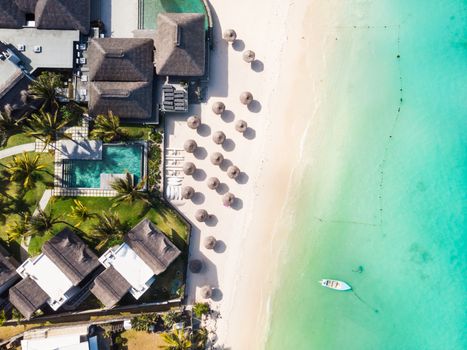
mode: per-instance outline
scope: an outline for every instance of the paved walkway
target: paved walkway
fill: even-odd
[[[43,211],[44,211],[47,205],[53,194],[53,190],[51,189],[46,189],[43,194],[38,204],[38,206],[34,212],[34,216],[38,214],[39,214],[39,208]]]
[[[35,143],[26,143],[28,144],[24,144],[8,148],[0,151],[0,159],[6,158],[24,152],[31,152],[35,151]]]

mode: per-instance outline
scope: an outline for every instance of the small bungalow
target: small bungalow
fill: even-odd
[[[27,260],[16,270],[23,280],[10,289],[9,296],[10,302],[28,319],[46,303],[55,311],[68,301],[81,290],[80,286],[88,281],[88,276],[100,265],[97,257],[76,234],[69,229],[65,229],[43,245],[41,255]]]
[[[119,246],[110,249],[103,254],[99,260],[107,269],[95,279],[91,288],[91,292],[104,304],[106,308],[110,308],[117,304],[123,296],[129,292],[138,300],[149,288],[155,280],[155,275],[158,275],[165,271],[170,264],[181,254],[180,250],[169,240],[167,236],[157,229],[153,223],[147,219],[144,219],[129,231],[125,238],[125,242]]]
[[[131,120],[148,120],[152,118],[154,109],[153,102],[153,80],[154,76],[153,53],[153,40],[140,38],[127,39],[123,38],[100,38],[91,40],[88,50],[89,70],[89,111],[92,116],[104,114],[111,110],[122,119]]]

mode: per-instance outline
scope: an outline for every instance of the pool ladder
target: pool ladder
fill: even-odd
[[[71,164],[70,162],[64,161],[63,167],[62,180],[62,187],[70,187],[72,183],[72,179]]]

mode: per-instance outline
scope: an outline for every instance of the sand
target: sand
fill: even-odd
[[[221,317],[209,327],[217,332],[217,346],[234,349],[262,349],[267,331],[270,299],[277,280],[273,277],[277,267],[280,248],[286,243],[287,211],[295,179],[299,178],[302,137],[311,124],[314,101],[311,92],[317,88],[306,81],[309,74],[320,74],[320,68],[326,64],[316,51],[316,67],[307,67],[302,57],[310,48],[308,44],[313,39],[304,36],[303,31],[309,32],[309,27],[302,25],[309,1],[252,1],[242,0],[231,2],[212,0],[215,23],[215,49],[212,54],[211,81],[209,87],[209,102],[189,112],[201,116],[203,125],[196,131],[188,128],[184,118],[167,118],[167,148],[182,149],[186,139],[194,139],[200,148],[192,154],[181,151],[179,162],[192,161],[199,170],[192,176],[183,175],[182,186],[191,185],[197,193],[190,201],[171,201],[194,224],[190,246],[190,259],[201,259],[205,266],[201,273],[188,275],[187,291],[190,302],[201,301],[200,290],[204,284],[215,288],[210,306],[220,312]],[[235,29],[239,37],[233,46],[221,41],[221,32],[229,27]],[[243,172],[237,180],[228,179],[225,170],[229,164],[236,164]],[[248,108],[240,103],[239,94],[246,90],[251,91],[256,99]],[[210,110],[214,101],[223,101],[228,109],[220,118]],[[211,234],[220,242],[214,251],[204,248],[202,239]],[[242,61],[242,51],[250,49],[256,52],[257,61],[251,65]],[[200,208],[208,211],[211,217],[206,223],[198,223],[194,217],[195,211]],[[222,206],[222,194],[232,192],[238,198],[231,208]],[[221,152],[226,160],[220,167],[210,164],[210,155],[216,151]],[[216,145],[211,138],[213,133],[219,130],[226,134],[227,140],[223,146]],[[208,189],[205,182],[211,175],[219,178],[221,186],[217,191]],[[249,127],[245,135],[235,132],[234,125],[239,118],[245,120]],[[323,36],[316,36],[318,48],[327,44]]]

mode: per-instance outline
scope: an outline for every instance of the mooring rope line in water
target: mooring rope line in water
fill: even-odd
[[[356,292],[355,290],[352,290],[353,295],[361,302],[369,308],[375,313],[379,313],[379,310],[375,308],[367,302],[360,297]]]

